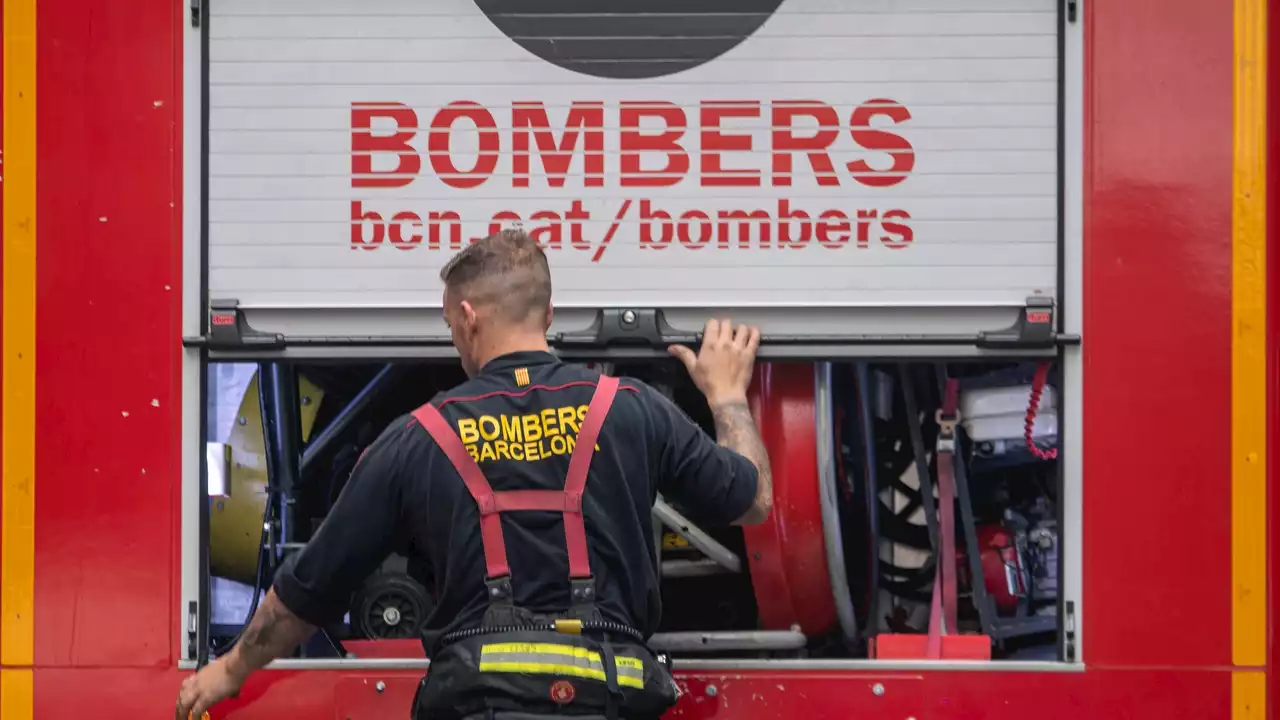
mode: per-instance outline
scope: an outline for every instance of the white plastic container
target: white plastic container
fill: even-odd
[[[1031,384],[1007,387],[976,389],[960,393],[961,424],[969,438],[977,442],[1015,439],[1024,437],[1026,413],[1030,402]],[[1056,436],[1058,432],[1057,399],[1055,390],[1046,384],[1041,396],[1039,408],[1033,428],[1033,437]]]

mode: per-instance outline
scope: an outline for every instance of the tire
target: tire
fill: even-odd
[[[353,602],[351,612],[351,628],[356,634],[369,639],[410,639],[417,638],[434,606],[423,587],[404,573],[381,573],[370,577]]]

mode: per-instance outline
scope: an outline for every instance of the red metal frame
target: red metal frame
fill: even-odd
[[[836,612],[827,567],[817,477],[818,473],[815,443],[814,371],[811,364],[761,364],[754,373],[750,396],[752,410],[769,451],[773,473],[775,510],[763,525],[744,527],[744,536],[761,625],[766,630],[786,630],[796,623],[806,635],[819,636],[835,626]]]
[[[1085,277],[1085,497],[1084,530],[1086,662],[1106,666],[1214,667],[1231,664],[1230,504],[1232,83],[1233,13],[1229,4],[1137,0],[1089,5],[1086,108]],[[1141,313],[1124,312],[1144,298]],[[1150,82],[1155,77],[1177,78],[1176,82]],[[1139,536],[1159,542],[1135,543]],[[1147,442],[1157,432],[1158,445]]]
[[[1179,0],[1129,0],[1088,4],[1086,143],[1084,590],[1085,673],[683,673],[689,694],[675,717],[970,717],[1000,718],[1121,716],[1134,718],[1227,717],[1230,695],[1230,446],[1232,4]],[[187,19],[186,4],[170,0],[40,2],[38,28],[39,199],[35,655],[35,717],[152,717],[170,708],[183,673],[175,670],[179,622],[179,459],[179,366],[182,32]],[[215,718],[333,717],[363,718],[402,709],[418,674],[334,671],[264,673],[252,679],[239,701],[215,712]]]

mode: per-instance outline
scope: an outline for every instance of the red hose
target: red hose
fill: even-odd
[[[1033,429],[1043,391],[1047,381],[1047,376],[1051,366],[1050,362],[1043,362],[1038,364],[1032,384],[1026,416],[1024,436],[1027,448],[1035,457],[1044,460],[1056,459],[1057,455],[1057,449],[1043,450],[1034,443],[1033,436]]]

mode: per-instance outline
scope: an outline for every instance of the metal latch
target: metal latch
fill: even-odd
[[[205,347],[212,350],[227,349],[278,350],[284,348],[286,344],[284,335],[257,331],[250,327],[238,301],[233,299],[210,301],[208,334],[198,338],[184,338],[184,345],[188,346]]]
[[[944,413],[943,408],[938,408],[935,414],[935,420],[938,426],[938,431],[936,445],[937,452],[955,452],[956,429],[961,419],[961,414],[958,410],[949,415]]]
[[[198,28],[201,26],[202,16],[202,0],[190,0],[190,23],[193,28]]]
[[[188,604],[187,623],[186,627],[188,640],[187,655],[188,659],[197,659],[198,621],[198,603],[190,600]]]
[[[680,334],[666,322],[662,311],[657,309],[602,309],[597,312],[596,318],[592,325],[584,330],[570,333],[558,333],[548,339],[552,344],[561,347],[604,347],[628,345],[664,348],[668,345],[678,343],[697,344],[701,338],[700,334]]]
[[[1080,340],[1071,336],[1058,335],[1055,330],[1055,304],[1053,298],[1033,296],[1027,299],[1024,307],[1013,325],[1003,330],[980,332],[976,344],[980,348],[997,349],[1050,348],[1060,344],[1076,344]]]
[[[1076,620],[1075,605],[1074,601],[1065,601],[1065,615],[1063,627],[1064,633],[1064,654],[1066,662],[1075,662],[1077,653],[1076,648]]]

